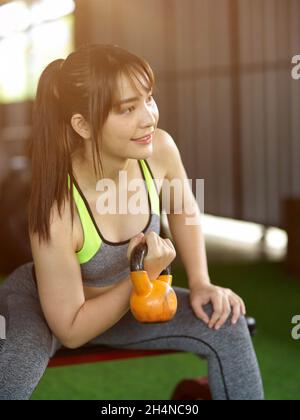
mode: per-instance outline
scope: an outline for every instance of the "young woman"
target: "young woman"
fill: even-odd
[[[209,278],[198,206],[191,190],[186,191],[190,208],[194,208],[198,224],[186,225],[186,213],[176,214],[173,200],[168,215],[171,232],[188,274],[189,289],[174,287],[178,301],[177,313],[169,322],[150,324],[139,323],[131,314],[129,303],[132,288],[129,265],[131,251],[141,241],[147,242],[148,251],[144,266],[152,280],[175,259],[176,251],[171,241],[160,237],[160,219],[162,184],[158,181],[187,178],[178,149],[170,135],[158,127],[159,113],[153,95],[155,80],[150,66],[146,61],[115,45],[96,44],[83,46],[68,56],[66,60],[56,60],[48,65],[40,77],[34,109],[34,125],[30,152],[32,167],[32,187],[29,205],[29,229],[33,261],[18,268],[8,277],[0,290],[0,314],[6,318],[6,339],[1,341],[0,356],[0,399],[29,399],[42,376],[52,355],[63,345],[70,348],[76,348],[88,343],[135,349],[172,349],[192,352],[208,360],[210,388],[214,399],[263,399],[262,382],[255,354],[245,320],[245,306],[241,298],[229,290],[212,285]],[[123,193],[129,201],[134,193],[125,190],[118,178],[121,171],[127,174],[128,185],[132,180],[145,180],[144,199],[148,206],[148,211],[137,215],[130,212],[98,215],[97,201],[101,195],[96,188],[97,181],[107,179],[115,183],[117,193]],[[149,135],[149,141],[136,141]]]

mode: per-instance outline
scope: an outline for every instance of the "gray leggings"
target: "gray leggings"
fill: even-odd
[[[200,320],[195,316],[189,302],[189,289],[174,287],[178,300],[178,309],[174,318],[167,323],[155,324],[144,324],[137,322],[129,310],[117,324],[90,342],[91,343],[131,349],[167,349],[180,350],[193,353],[208,360],[209,382],[212,395],[215,400],[264,400],[262,382],[256,357],[244,317],[240,319],[236,325],[232,326],[229,319],[219,331],[211,330]],[[29,399],[40,380],[48,364],[49,360],[62,345],[51,332],[44,317],[39,301],[36,285],[31,274],[32,263],[28,263],[15,270],[6,280],[0,289],[0,314],[6,318],[6,340],[0,340],[0,400],[13,399]],[[212,312],[212,305],[206,305],[205,310],[209,316]]]

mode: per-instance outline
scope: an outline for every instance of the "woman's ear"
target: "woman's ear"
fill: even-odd
[[[71,124],[73,128],[81,137],[85,139],[89,139],[91,137],[90,133],[90,129],[89,124],[85,121],[84,117],[80,114],[74,114],[71,119]]]

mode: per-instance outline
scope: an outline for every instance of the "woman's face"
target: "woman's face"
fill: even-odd
[[[135,100],[120,104],[117,103],[111,111],[104,125],[102,133],[102,147],[103,153],[108,155],[126,159],[145,159],[151,156],[153,151],[153,144],[141,145],[131,140],[143,137],[153,132],[157,127],[159,116],[158,108],[151,92],[146,92],[140,84],[138,90],[133,86],[131,81],[125,75],[121,75],[118,82],[120,95],[120,101],[135,98]]]

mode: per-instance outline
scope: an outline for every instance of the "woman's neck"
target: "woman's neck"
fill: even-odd
[[[108,157],[102,156],[103,176],[99,175],[99,176],[95,173],[92,159],[73,158],[72,163],[73,170],[75,177],[83,188],[87,191],[91,191],[95,192],[96,188],[97,182],[102,179],[108,179],[113,181],[117,188],[119,183],[119,171],[126,171],[128,174],[132,167],[133,159],[122,160],[110,159]]]

